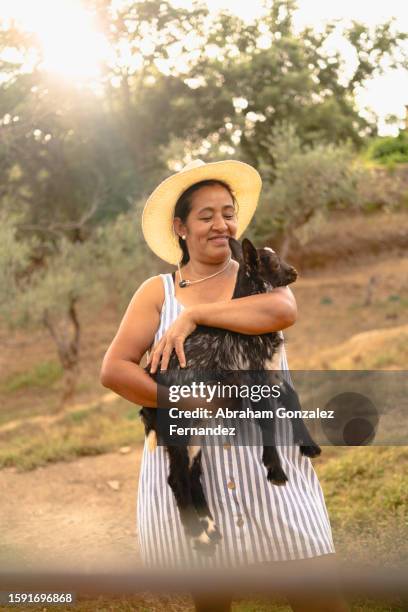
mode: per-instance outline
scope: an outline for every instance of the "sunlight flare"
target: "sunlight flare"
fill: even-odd
[[[85,80],[97,78],[100,72],[100,63],[108,55],[109,47],[105,38],[96,28],[91,15],[84,8],[78,0],[38,0],[32,3],[25,0],[2,0],[0,4],[2,17],[14,20],[26,30],[35,34],[38,38],[42,51],[44,69],[74,80]]]

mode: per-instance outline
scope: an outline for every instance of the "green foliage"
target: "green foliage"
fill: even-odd
[[[357,188],[354,208],[364,213],[370,214],[380,211],[390,212],[397,211],[408,211],[408,175],[406,165],[395,166],[392,162],[382,165],[374,164],[363,157],[358,160],[358,162],[355,167],[355,172]]]
[[[315,231],[328,209],[351,202],[354,186],[347,159],[351,156],[344,144],[335,147],[347,139],[357,146],[367,134],[376,134],[375,124],[359,116],[355,103],[354,92],[383,65],[384,57],[396,64],[404,62],[403,42],[407,37],[388,22],[370,29],[356,22],[343,31],[359,58],[349,83],[343,82],[341,55],[327,51],[327,41],[339,24],[328,24],[320,33],[308,26],[299,35],[294,28],[294,0],[278,0],[265,4],[265,14],[250,25],[225,10],[211,21],[204,3],[194,2],[190,9],[175,8],[169,1],[112,3],[108,0],[88,0],[87,7],[94,11],[111,46],[112,58],[103,68],[99,91],[77,86],[42,70],[40,61],[27,72],[23,62],[34,50],[40,60],[42,51],[35,38],[11,26],[0,31],[0,71],[5,77],[0,84],[0,180],[2,187],[0,199],[0,312],[10,324],[22,325],[42,322],[45,311],[63,321],[69,304],[86,296],[95,310],[107,297],[123,308],[142,279],[163,269],[146,248],[140,233],[141,202],[175,162],[197,155],[209,160],[235,156],[247,160],[262,171],[265,187],[255,232],[263,236],[278,232],[289,234],[294,231],[300,239]],[[278,129],[296,121],[296,132],[287,133],[286,145],[279,146]],[[141,59],[140,67],[125,65],[123,48]],[[2,50],[15,50],[16,62],[6,62]],[[366,209],[377,204],[371,195],[362,200]],[[290,158],[285,158],[284,146],[290,147]]]
[[[126,417],[127,419],[132,421],[135,420],[140,419],[140,409],[138,408],[131,408],[126,415]]]
[[[201,56],[191,69],[188,78],[194,83],[193,90],[185,93],[177,107],[189,120],[193,127],[189,134],[193,141],[201,142],[204,137],[210,141],[215,129],[219,141],[258,167],[261,161],[273,168],[275,161],[269,147],[263,144],[273,127],[284,121],[296,122],[300,142],[311,144],[318,141],[338,143],[348,140],[359,146],[367,135],[376,133],[375,121],[361,118],[354,98],[356,90],[375,73],[381,73],[386,58],[398,63],[397,54],[401,53],[400,59],[403,63],[404,52],[399,48],[408,35],[396,31],[391,21],[371,28],[356,22],[342,30],[338,24],[330,23],[319,33],[309,26],[297,34],[293,26],[296,3],[288,0],[277,0],[266,5],[265,14],[248,27],[239,18],[224,11],[210,30],[206,47],[211,49],[211,57]],[[344,62],[340,53],[327,50],[327,44],[334,31],[338,34],[342,33],[354,49],[358,59],[354,73],[346,84],[343,76]]]
[[[0,116],[15,117],[17,121],[9,123],[0,144],[0,169],[4,177],[4,191],[8,197],[7,210],[25,210],[25,229],[43,240],[57,240],[62,233],[73,239],[82,239],[87,227],[128,207],[128,196],[134,192],[136,179],[132,166],[132,161],[119,133],[116,118],[93,92],[80,90],[38,70],[29,74],[18,74],[14,80],[0,86]]]
[[[24,284],[16,294],[14,299],[4,303],[3,313],[11,326],[37,326],[43,323],[44,314],[48,313],[54,318],[63,320],[66,316],[72,300],[77,300],[85,296],[94,303],[103,296],[103,288],[100,281],[94,273],[91,241],[80,243],[72,243],[66,237],[61,237],[57,245],[58,250],[47,258],[42,266],[35,268],[27,275]]]
[[[322,220],[331,208],[347,206],[353,199],[355,192],[355,182],[352,164],[353,154],[350,147],[319,144],[303,147],[294,125],[288,123],[284,123],[275,127],[270,136],[263,142],[263,146],[268,148],[275,161],[274,169],[262,165],[260,169],[263,176],[270,177],[265,186],[261,203],[253,231],[258,238],[282,234],[289,238],[296,232],[298,239],[305,241],[309,238],[310,231],[316,231],[316,223]]]
[[[240,18],[225,11],[210,19],[204,2],[194,2],[189,9],[176,8],[168,1],[156,0],[114,3],[109,0],[86,0],[87,9],[94,13],[111,49],[110,60],[103,68],[98,93],[87,87],[78,87],[41,70],[42,49],[37,39],[11,25],[0,32],[0,72],[7,77],[0,83],[0,120],[5,123],[0,144],[0,181],[4,187],[0,196],[10,195],[8,210],[26,210],[25,230],[54,243],[63,233],[73,241],[86,239],[92,227],[127,210],[132,202],[147,195],[167,171],[167,161],[160,153],[176,138],[185,143],[181,158],[202,146],[202,156],[211,158],[216,153],[244,158],[257,166],[263,163],[272,168],[275,162],[271,148],[264,144],[273,127],[287,120],[296,121],[300,142],[310,144],[320,141],[338,143],[348,139],[358,146],[365,136],[376,133],[375,123],[361,117],[355,104],[354,92],[383,67],[385,58],[393,67],[404,64],[406,34],[398,32],[391,21],[371,28],[356,22],[343,29],[343,34],[356,52],[357,63],[349,82],[344,83],[342,55],[328,51],[327,41],[340,24],[330,23],[320,32],[306,26],[299,34],[293,27],[296,4],[293,0],[277,0],[265,4],[264,15],[249,25]],[[141,61],[139,66],[127,65],[123,50]],[[40,59],[29,72],[23,63],[34,54]],[[19,60],[6,61],[3,50],[12,51]]]
[[[0,228],[0,269],[4,279],[0,286],[0,312],[11,327],[34,326],[42,324],[45,311],[56,320],[64,321],[71,301],[86,299],[88,307],[98,309],[108,300],[122,310],[140,283],[150,274],[156,273],[162,266],[158,259],[154,260],[143,239],[140,226],[141,212],[140,204],[135,210],[118,215],[116,219],[99,226],[84,242],[73,242],[62,236],[57,242],[55,252],[48,255],[40,266],[32,266],[33,243],[24,236],[17,240],[16,217],[5,218]]]
[[[4,210],[0,210],[0,310],[7,302],[12,302],[15,298],[19,288],[24,286],[24,282],[23,275],[29,264],[30,260],[30,255],[34,246],[34,241],[26,241],[22,242],[17,240],[17,224],[23,217],[15,213],[8,213]]]
[[[69,413],[69,417],[73,422],[78,423],[79,423],[85,420],[89,417],[91,411],[87,410],[77,410],[77,411]]]
[[[406,131],[400,131],[397,137],[388,136],[386,137],[378,137],[373,140],[367,148],[366,157],[383,165],[392,166],[399,163],[408,163],[408,135]]]
[[[144,240],[141,229],[141,218],[143,202],[138,202],[134,208],[128,212],[120,214],[112,222],[103,224],[97,228],[93,236],[92,248],[93,252],[92,265],[94,272],[100,279],[106,293],[105,296],[121,311],[128,303],[138,285],[150,275],[154,275],[163,270],[164,264],[151,253]]]
[[[320,298],[320,303],[324,305],[331,305],[333,303],[333,299],[330,297],[328,296],[324,296]]]

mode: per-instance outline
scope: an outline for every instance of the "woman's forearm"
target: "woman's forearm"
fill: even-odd
[[[101,379],[102,384],[124,398],[131,402],[141,406],[152,407],[157,407],[157,398],[158,386],[156,382],[146,373],[142,367],[135,363],[125,360],[114,360],[102,370]]]
[[[193,398],[180,398],[176,404],[169,399],[169,389],[163,385],[159,385],[145,372],[144,368],[133,362],[126,360],[116,360],[103,368],[100,379],[103,385],[129,401],[138,405],[153,408],[158,408],[158,393],[160,388],[161,407],[168,407],[175,406],[185,410],[193,410],[200,404],[199,400]]]
[[[287,328],[295,323],[297,315],[296,301],[291,291],[286,287],[274,289],[271,293],[253,295],[222,302],[218,302],[188,307],[186,313],[196,324],[222,328],[249,335],[255,335],[277,331]]]

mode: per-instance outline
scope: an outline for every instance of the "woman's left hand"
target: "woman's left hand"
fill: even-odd
[[[163,371],[167,370],[168,364],[174,348],[182,368],[186,366],[186,360],[184,350],[184,340],[196,329],[197,325],[194,320],[193,313],[193,309],[189,308],[185,308],[172,325],[171,324],[159,341],[151,351],[148,363],[151,365],[150,369],[150,373],[155,373],[160,362],[160,370]]]

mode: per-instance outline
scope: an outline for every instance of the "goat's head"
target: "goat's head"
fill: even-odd
[[[231,237],[229,242],[232,255],[240,264],[240,269],[239,273],[241,282],[245,282],[246,285],[251,285],[251,293],[260,292],[266,292],[269,288],[285,286],[294,282],[298,275],[296,269],[292,266],[281,260],[278,254],[270,248],[266,247],[258,249],[247,239],[242,240],[242,245],[236,240]]]

